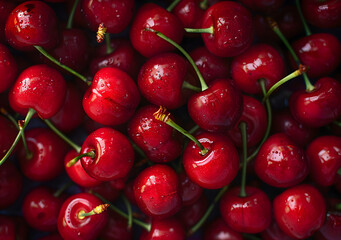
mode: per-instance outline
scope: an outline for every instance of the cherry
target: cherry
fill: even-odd
[[[260,0],[262,1],[256,0],[241,0],[239,1],[247,7],[255,11],[263,12],[264,13],[270,13],[278,9],[283,5],[284,1],[285,0],[270,0],[272,1],[266,0]]]
[[[311,127],[320,127],[328,124],[335,120],[340,116],[341,112],[341,106],[339,103],[341,92],[341,84],[333,78],[325,77],[320,79],[316,82],[312,91],[305,91],[303,90],[294,92],[291,96],[289,101],[289,105],[291,113],[297,121]]]
[[[108,33],[119,33],[123,31],[128,25],[133,15],[135,6],[134,0],[127,0],[123,1],[117,0],[83,0],[81,6],[86,19],[91,30],[97,31],[99,24],[103,23],[106,28]]]
[[[203,240],[242,240],[243,238],[241,234],[231,229],[225,222],[222,218],[218,218],[214,220],[205,228]]]
[[[236,84],[237,87],[246,93],[253,94],[260,94],[262,93],[260,85],[258,81],[260,79],[265,79],[266,90],[271,87],[282,78],[284,77],[285,71],[285,67],[284,62],[280,54],[276,49],[269,45],[265,44],[258,44],[251,47],[242,54],[234,58],[231,64],[231,72],[232,78]]]
[[[181,172],[178,176],[180,183],[180,193],[182,198],[182,202],[184,206],[189,206],[193,204],[197,201],[199,200],[202,195],[203,191],[203,188],[191,181],[185,172]]]
[[[236,177],[239,167],[239,160],[238,153],[232,142],[225,136],[217,134],[204,132],[196,136],[197,140],[202,144],[205,149],[207,149],[207,153],[203,154],[198,146],[194,142],[190,142],[185,149],[183,156],[183,163],[186,173],[193,182],[204,188],[213,189],[218,189],[228,184]]]
[[[261,147],[255,160],[255,164],[254,166],[256,173],[261,180],[268,184],[272,186],[279,187],[289,187],[294,186],[301,182],[308,174],[308,163],[305,156],[303,149],[298,146],[287,136],[283,133],[278,133],[269,137]]]
[[[186,234],[184,229],[180,222],[175,218],[170,218],[166,219],[152,219],[151,226],[151,228],[149,232],[143,231],[140,237],[140,240],[185,240],[186,238]]]
[[[189,28],[199,28],[201,27],[201,23],[205,12],[203,8],[201,8],[201,4],[202,0],[182,0],[176,5],[172,11],[172,13],[180,19],[183,24],[184,27]]]
[[[103,231],[100,236],[100,239],[107,240],[129,240],[133,239],[133,234],[132,229],[128,229],[128,221],[124,218],[116,213],[112,211],[109,212],[109,217],[108,222],[106,227]]]
[[[180,220],[183,225],[185,229],[189,229],[199,222],[207,211],[209,204],[207,199],[203,194],[199,199],[192,204],[191,205],[182,207],[180,211],[177,214],[178,219]]]
[[[56,47],[59,42],[59,34],[56,14],[51,7],[50,7],[45,3],[41,1],[28,1],[19,5],[12,11],[7,20],[5,30],[6,37],[11,46],[19,50],[33,50],[35,45],[48,49]]]
[[[108,220],[108,216],[107,212],[104,212],[107,206],[104,206],[100,200],[95,196],[91,194],[87,193],[78,193],[80,194],[75,194],[68,198],[63,204],[59,213],[58,220],[58,230],[63,239],[73,239],[92,240],[96,239],[101,233],[104,229],[106,225]]]
[[[324,239],[329,240],[338,239],[341,235],[341,213],[336,211],[330,212],[332,211],[328,211],[326,216],[326,220],[324,224],[318,231],[316,235],[321,237],[319,238],[316,239]]]
[[[23,178],[22,176],[13,163],[9,161],[6,161],[0,168],[0,209],[3,209],[9,206],[15,202],[19,197],[22,191],[23,185]]]
[[[295,239],[291,237],[286,234],[281,230],[276,222],[276,221],[273,220],[270,225],[266,230],[261,233],[261,236],[263,240],[293,240]]]
[[[14,217],[2,215],[0,215],[0,233],[1,239],[6,240],[13,240],[17,239],[20,240],[24,240],[28,239],[28,230],[26,225],[24,221],[19,217]]]
[[[24,148],[20,148],[18,153],[18,157],[21,169],[24,175],[28,178],[35,181],[46,181],[51,180],[59,175],[63,170],[63,160],[68,148],[65,142],[61,139],[49,129],[41,128],[36,128],[28,130],[25,135],[29,152],[28,154]]]
[[[99,70],[96,74],[90,87],[86,92],[83,99],[83,107],[87,115],[94,120],[104,125],[118,125],[123,123],[133,116],[134,112],[140,101],[140,95],[137,87],[135,83],[128,74],[116,68],[107,67]]]
[[[137,51],[146,57],[151,57],[164,52],[170,51],[174,49],[174,47],[162,39],[158,37],[155,33],[150,31],[146,31],[146,29],[151,29],[162,33],[177,43],[181,43],[183,36],[183,27],[181,21],[174,15],[157,5],[152,3],[147,3],[142,6],[138,11],[133,21],[130,31],[130,39],[132,44]]]
[[[4,117],[0,115],[0,157],[2,158],[6,153],[11,146],[11,142],[13,142],[16,136],[17,130],[15,126],[9,120]]]
[[[0,88],[0,93],[5,91],[10,88],[10,87],[14,82],[17,76],[18,71],[17,69],[17,65],[16,61],[10,52],[8,48],[4,45],[0,44],[0,73],[1,77]]]
[[[155,219],[164,219],[169,217],[175,214],[180,210],[182,201],[180,194],[180,187],[178,178],[176,172],[171,168],[165,165],[156,164],[141,171],[135,180],[133,188],[134,192],[135,199],[140,210],[147,215],[152,217]]]
[[[336,178],[337,172],[341,166],[341,137],[331,136],[321,136],[314,139],[309,145],[306,150],[307,159],[308,159],[311,171],[311,175],[316,183],[323,186],[330,186],[336,182]]]
[[[323,225],[326,213],[326,205],[323,197],[320,192],[313,187],[314,186],[304,184],[293,187],[286,190],[275,198],[273,202],[274,217],[280,228],[290,236],[296,239],[304,239],[309,237]]]
[[[7,19],[11,12],[15,7],[16,5],[11,1],[4,0],[0,0],[0,43],[6,43],[5,32],[5,26]]]
[[[155,119],[153,115],[158,109],[158,107],[152,105],[148,105],[140,109],[134,116],[129,123],[128,128],[128,132],[129,136],[142,150],[146,155],[148,159],[154,162],[169,162],[174,160],[180,156],[182,151],[182,139],[179,133],[166,124],[159,121]]]

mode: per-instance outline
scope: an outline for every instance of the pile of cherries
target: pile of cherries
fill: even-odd
[[[299,239],[336,240],[341,238],[341,0],[243,0],[233,1],[205,0],[157,0],[153,1],[115,0],[0,0],[0,240],[12,239],[151,240],[178,240],[191,239],[216,240],[259,239],[274,240]]]

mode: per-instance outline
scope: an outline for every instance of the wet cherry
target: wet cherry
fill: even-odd
[[[0,93],[5,91],[9,89],[16,79],[18,71],[16,61],[10,52],[8,48],[4,45],[0,44],[0,73],[1,77],[0,88]]]

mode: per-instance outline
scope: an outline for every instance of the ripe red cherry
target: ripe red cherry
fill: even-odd
[[[203,19],[202,28],[213,28],[213,33],[202,33],[202,37],[206,46],[210,52],[218,56],[227,57],[237,56],[243,52],[251,45],[253,38],[253,26],[251,13],[239,3],[230,1],[222,1],[213,5],[208,9],[206,11]]]
[[[140,210],[147,215],[159,219],[164,219],[169,217],[175,214],[180,210],[182,202],[180,194],[180,187],[178,178],[176,172],[171,168],[165,165],[156,164],[141,171],[135,180],[133,188],[134,192],[135,199]]]
[[[28,228],[26,225],[25,221],[20,217],[15,217],[3,215],[0,215],[0,233],[1,239],[6,240],[11,240],[18,239],[23,240],[28,239]]]
[[[23,115],[25,115],[30,107],[36,110],[40,117],[47,119],[51,117],[57,113],[64,102],[64,98],[66,93],[66,84],[62,75],[56,70],[45,65],[34,65],[22,71],[9,93],[9,103],[13,109]]]
[[[288,189],[276,197],[273,202],[274,217],[280,228],[291,237],[298,239],[304,239],[309,237],[323,225],[326,213],[326,207],[324,199],[320,192],[310,185],[299,185]]]
[[[263,191],[259,189],[254,187],[246,186],[245,191],[247,195],[246,197],[240,197],[240,187],[234,188],[225,193],[220,202],[220,212],[223,218],[228,225],[234,230],[239,232],[250,233],[258,233],[263,231],[270,225],[271,219],[271,203],[267,195]]]
[[[5,0],[0,0],[0,43],[6,43],[5,32],[5,27],[7,19],[13,9],[14,9],[16,5],[11,1]]]
[[[260,149],[258,154],[255,160],[255,164],[254,168],[259,178],[269,185],[277,187],[290,187],[295,185],[301,182],[308,174],[308,163],[305,156],[304,151],[301,147],[298,146],[283,133],[279,133],[271,136],[267,139]]]
[[[11,46],[17,49],[22,50],[33,50],[35,45],[37,45],[47,49],[51,49],[55,47],[59,42],[59,34],[58,29],[57,18],[55,13],[52,8],[45,3],[41,1],[28,1],[19,5],[12,11],[7,20],[5,30],[6,37]]]
[[[285,71],[285,67],[284,62],[280,54],[276,49],[269,45],[265,44],[258,44],[251,47],[244,53],[234,58],[231,64],[231,72],[232,78],[236,84],[237,87],[246,93],[253,94],[263,94],[258,80],[263,79],[265,80],[266,89],[268,89],[282,78],[284,77]]]
[[[102,203],[98,198],[91,194],[87,193],[80,193],[71,196],[64,202],[59,213],[58,220],[58,230],[63,239],[95,240],[101,233],[104,229],[106,225],[108,220],[108,216],[107,212],[102,212],[98,214],[93,215],[84,217],[84,218],[78,215],[83,212],[87,213],[91,211]]]
[[[329,240],[338,239],[341,235],[341,213],[338,211],[329,212],[331,211],[327,212],[326,220],[323,226],[321,227],[316,235],[316,236],[321,237],[317,239],[323,239]]]
[[[134,161],[134,151],[127,137],[121,133],[113,129],[109,128],[100,128],[89,135],[85,140],[82,147],[80,154],[88,153],[92,151],[96,154],[94,158],[88,157],[81,157],[81,162],[83,167],[88,174],[94,178],[101,181],[109,181],[121,178],[126,176],[130,170],[133,165]]]
[[[14,58],[7,47],[4,45],[0,44],[0,73],[1,77],[0,88],[0,93],[6,91],[14,82],[18,72],[17,68],[17,64]]]
[[[6,153],[11,146],[12,143],[16,137],[17,132],[17,128],[15,127],[13,123],[6,118],[0,115],[0,158],[2,158]]]
[[[127,0],[123,1],[119,0],[82,0],[82,10],[85,15],[85,17],[91,30],[97,31],[99,24],[103,23],[106,28],[108,33],[119,33],[123,31],[128,25],[133,15],[135,6],[134,0]]]
[[[193,121],[203,129],[208,131],[217,132],[225,131],[233,127],[236,123],[240,117],[242,113],[242,95],[240,91],[233,85],[232,80],[226,79],[217,79],[211,83],[208,89],[199,93],[192,95],[187,104],[188,111]]]
[[[315,89],[309,92],[303,90],[294,92],[291,96],[289,102],[290,111],[296,120],[308,126],[313,127],[320,127],[328,124],[335,120],[340,116],[341,112],[340,98],[341,94],[341,83],[332,78],[328,77],[325,77],[318,80],[314,85]]]
[[[203,188],[191,181],[185,172],[183,172],[179,174],[178,175],[180,183],[180,193],[182,198],[182,202],[184,206],[188,206],[193,204],[198,200],[199,200],[203,193]]]
[[[146,31],[146,27],[162,33],[177,43],[180,43],[182,40],[184,31],[183,26],[180,20],[175,16],[166,10],[159,6],[155,4],[151,3],[147,3],[142,6],[139,10],[134,19],[130,31],[130,40],[135,49],[145,57],[151,57],[161,53],[171,51],[175,47],[168,43],[164,40],[157,36],[154,32]]]
[[[176,216],[183,225],[185,229],[189,229],[199,222],[202,218],[206,212],[209,206],[209,202],[205,195],[202,195],[199,199],[192,204],[187,206],[183,206]]]
[[[217,189],[227,185],[236,177],[239,167],[239,158],[238,153],[232,142],[225,136],[212,133],[208,133],[204,132],[195,137],[208,151],[206,154],[202,155],[199,147],[194,142],[190,142],[185,149],[183,156],[183,163],[186,173],[193,182],[204,188],[213,189]]]
[[[140,101],[140,95],[137,87],[135,83],[128,74],[116,68],[107,67],[109,68],[104,68],[98,71],[94,77],[92,84],[85,93],[83,100],[83,107],[87,115],[95,121],[104,125],[118,125],[123,123],[133,116],[134,112]]]
[[[241,234],[231,229],[225,222],[222,218],[217,218],[208,225],[204,232],[204,236],[203,240],[242,240],[243,238]]]
[[[307,148],[306,153],[309,163],[311,170],[311,175],[316,183],[323,186],[330,186],[336,182],[337,172],[341,166],[341,137],[333,136],[321,136],[312,141]]]
[[[295,239],[289,236],[281,230],[276,222],[276,221],[273,220],[270,225],[266,230],[261,233],[262,240],[293,240]]]
[[[140,237],[140,240],[185,240],[186,238],[186,234],[184,229],[182,225],[178,219],[174,218],[169,218],[167,219],[153,219],[151,223],[151,229],[149,232],[143,231]]]
[[[180,19],[183,24],[184,27],[189,28],[201,28],[201,24],[205,11],[200,6],[201,1],[199,0],[182,0],[176,5],[172,11],[172,13]]]

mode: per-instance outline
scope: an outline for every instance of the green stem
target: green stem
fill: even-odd
[[[26,127],[30,121],[33,116],[36,112],[34,109],[30,108],[26,116],[22,126],[19,125],[19,131],[15,139],[10,148],[6,153],[2,159],[0,161],[0,166],[4,163],[11,154],[15,148],[18,143],[20,139],[23,135],[23,133]]]
[[[184,81],[182,87],[183,88],[189,89],[195,92],[201,92],[201,89],[198,87],[191,84],[186,81]]]
[[[132,146],[135,151],[143,158],[148,159],[147,157],[141,148],[136,145],[133,141],[129,139]]]
[[[207,28],[191,29],[193,28],[184,28],[187,33],[203,33],[214,34],[214,29],[213,24],[211,27]]]
[[[337,172],[337,174],[341,176],[341,168],[339,168]]]
[[[335,209],[339,211],[341,210],[341,203],[339,203],[335,205]]]
[[[333,125],[334,124],[339,127],[341,127],[341,122],[337,121],[333,121]]]
[[[189,230],[187,235],[189,236],[193,234],[198,230],[201,228],[208,218],[212,212],[215,206],[221,198],[226,191],[227,191],[228,187],[229,186],[226,186],[222,188],[216,196],[213,201],[210,205],[208,209],[206,211],[202,218],[201,218],[199,222],[198,222]]]
[[[303,15],[301,8],[300,1],[298,0],[296,0],[296,6],[301,20],[303,24],[305,30],[306,36],[310,36],[311,34],[311,32]]]
[[[54,126],[50,120],[46,119],[42,119],[49,128],[62,139],[73,148],[75,149],[78,154],[82,148],[71,140],[59,130]]]
[[[110,35],[108,32],[106,35],[105,33],[106,48],[106,53],[107,55],[111,54],[114,50],[111,46],[111,42]]]
[[[131,229],[132,228],[133,218],[132,213],[132,209],[130,203],[127,198],[123,195],[122,194],[122,198],[127,209],[128,215],[128,229]]]
[[[95,154],[94,150],[89,151],[91,152],[84,153],[77,156],[71,160],[66,164],[66,167],[70,167],[72,166],[79,160],[83,157],[87,157],[94,158],[96,156],[96,152]]]
[[[54,192],[53,196],[57,198],[60,197],[61,194],[68,188],[74,184],[72,183],[74,182],[70,181],[68,182],[61,187],[61,188]]]
[[[200,4],[200,8],[203,10],[206,10],[208,7],[208,0],[202,0]]]
[[[188,132],[189,134],[193,134],[199,129],[201,128],[197,125],[195,125],[195,126],[191,128]]]
[[[248,234],[244,233],[242,234],[243,236],[243,238],[253,240],[261,240],[261,238]]]
[[[88,79],[84,76],[80,74],[74,70],[65,65],[61,63],[56,59],[50,55],[50,54],[46,52],[46,50],[39,46],[35,46],[37,45],[33,46],[43,55],[51,61],[60,67],[69,72],[83,81],[88,85],[91,85],[91,82],[87,80]]]
[[[73,21],[76,9],[79,2],[79,0],[75,0],[70,13],[69,17],[67,22],[66,29],[71,29],[73,24]]]
[[[168,7],[166,10],[169,12],[171,12],[181,0],[174,0]]]
[[[195,71],[200,81],[201,85],[201,91],[203,91],[207,89],[208,87],[203,78],[198,68],[191,57],[190,56],[181,46],[166,36],[160,32],[154,30],[150,28],[146,28],[146,31],[150,31],[155,33],[158,36],[174,46],[175,47],[184,55],[191,64]]]
[[[239,127],[241,132],[242,140],[242,154],[243,159],[242,176],[240,192],[239,196],[242,197],[246,197],[247,195],[245,190],[246,180],[247,161],[247,123],[242,121],[241,123],[240,121]]]

